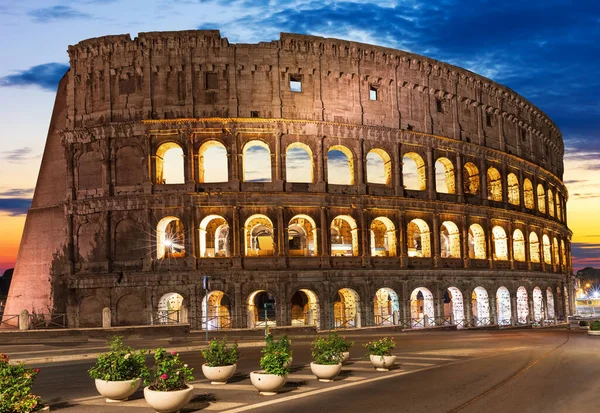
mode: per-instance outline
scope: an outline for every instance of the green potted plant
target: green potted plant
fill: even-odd
[[[158,413],[176,412],[190,401],[193,394],[193,387],[187,384],[186,382],[193,380],[193,369],[189,367],[180,360],[178,352],[173,351],[168,353],[163,347],[156,350],[154,358],[155,363],[148,376],[144,381],[144,397],[147,403]]]
[[[232,377],[236,370],[236,364],[239,357],[238,345],[235,343],[230,347],[227,346],[226,339],[219,340],[215,339],[210,341],[208,349],[200,350],[206,362],[202,366],[202,371],[206,378],[211,380],[211,384],[226,384],[227,380]]]
[[[44,405],[40,397],[35,395],[31,394],[31,388],[36,377],[40,370],[30,368],[22,363],[10,364],[8,356],[4,354],[0,354],[0,412],[21,413],[25,413],[41,411],[50,411],[49,407]]]
[[[583,320],[579,321],[579,329],[582,330],[589,330],[589,323],[587,322],[588,321]]]
[[[312,342],[312,349],[311,353],[314,361],[309,364],[312,372],[320,382],[331,382],[338,375],[341,370],[343,357],[340,347],[338,338],[332,334],[325,338],[321,337]]]
[[[377,371],[388,371],[390,367],[394,365],[397,356],[392,355],[391,351],[395,348],[396,344],[392,338],[388,337],[384,337],[378,340],[369,342],[362,346],[366,349],[372,363]]]
[[[593,336],[600,336],[600,322],[599,320],[595,320],[591,322],[588,332],[588,335]]]
[[[147,376],[148,372],[145,362],[145,358],[146,350],[141,350],[135,351],[130,347],[124,345],[122,336],[114,336],[109,342],[109,352],[99,356],[94,366],[88,370],[89,376],[95,380],[95,384],[98,391],[109,402],[123,401],[128,399],[140,386],[142,379]]]
[[[289,365],[293,356],[290,346],[290,342],[287,336],[283,336],[278,340],[274,340],[270,333],[266,338],[266,344],[262,351],[263,355],[260,360],[261,371],[254,371],[250,373],[251,382],[257,389],[261,395],[275,395],[285,384],[289,370]]]
[[[339,336],[337,333],[333,333],[332,335],[336,345],[339,350],[342,354],[343,358],[342,363],[343,363],[348,360],[350,356],[350,351],[349,353],[350,348],[354,345],[354,342],[344,337]]]

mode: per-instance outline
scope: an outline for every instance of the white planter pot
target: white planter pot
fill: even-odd
[[[221,366],[211,367],[206,364],[202,364],[202,371],[205,377],[211,381],[211,384],[216,385],[226,384],[228,379],[232,377],[236,370],[237,365],[235,364],[227,366]]]
[[[264,373],[263,371],[255,371],[250,373],[251,382],[254,386],[258,390],[260,395],[266,395],[264,396],[274,395],[284,386],[287,380],[287,376],[279,376],[277,375]]]
[[[596,330],[588,330],[588,333],[587,334],[591,336],[600,336],[600,331]]]
[[[144,397],[148,405],[158,413],[176,413],[191,400],[193,393],[193,386],[187,385],[187,389],[175,391],[158,391],[150,390],[148,386],[144,388]]]
[[[372,363],[375,367],[377,371],[388,371],[390,367],[394,365],[396,358],[396,356],[386,356],[370,355],[370,359]]]
[[[579,329],[582,330],[589,330],[589,326],[579,326]]]
[[[342,363],[347,362],[345,361],[349,360],[350,356],[350,352],[348,351],[344,352],[342,352],[342,354],[343,358]]]
[[[122,381],[107,381],[99,379],[95,379],[95,385],[99,393],[106,398],[106,402],[119,402],[127,400],[140,386],[141,382],[140,378]]]
[[[342,367],[342,362],[334,365],[329,365],[317,364],[311,361],[310,366],[312,373],[316,376],[319,381],[324,382],[332,382],[334,378],[338,375]]]

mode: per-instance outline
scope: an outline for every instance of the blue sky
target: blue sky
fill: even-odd
[[[447,0],[399,1],[385,0],[374,3],[362,1],[283,1],[247,0],[227,1],[179,0],[65,0],[23,1],[0,0],[0,36],[3,40],[0,52],[0,122],[3,126],[0,136],[0,218],[22,214],[35,183],[53,104],[56,84],[68,65],[67,46],[87,38],[105,35],[151,31],[201,29],[217,29],[232,43],[277,40],[281,31],[334,37],[387,46],[422,54],[466,68],[510,87],[547,113],[562,131],[567,152],[565,180],[571,193],[568,207],[571,228],[575,231],[574,250],[577,258],[588,258],[588,262],[600,268],[600,218],[589,217],[600,205],[600,77],[597,69],[600,58],[600,1],[537,0],[527,1],[463,1]],[[0,250],[7,241],[0,238]]]

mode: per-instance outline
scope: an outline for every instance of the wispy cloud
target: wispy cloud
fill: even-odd
[[[62,20],[85,19],[90,19],[93,17],[89,14],[83,13],[69,6],[57,5],[57,6],[35,9],[28,13],[37,23],[48,23]]]
[[[12,216],[17,216],[26,214],[28,210],[31,206],[32,199],[20,198],[0,198],[0,212],[5,212]]]
[[[28,69],[20,71],[15,74],[8,75],[0,78],[0,87],[19,86],[37,86],[47,90],[55,91],[60,80],[69,69],[69,65],[60,63],[48,63],[40,65],[34,66]]]
[[[22,148],[4,152],[0,157],[0,159],[3,159],[11,163],[22,163],[29,160],[34,159],[39,157],[39,155],[33,155],[33,149],[27,147]]]
[[[18,198],[26,196],[30,197],[33,193],[34,192],[34,188],[12,188],[14,189],[9,189],[1,191],[0,192],[0,198],[7,197],[18,197]]]
[[[573,242],[571,246],[573,258],[573,267],[575,270],[580,269],[586,267],[593,267],[600,268],[600,243],[589,243]]]

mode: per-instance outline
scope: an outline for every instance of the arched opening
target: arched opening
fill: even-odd
[[[558,241],[556,237],[554,237],[553,240],[552,247],[554,262],[555,265],[560,265],[560,258],[559,245]]]
[[[422,157],[418,154],[414,152],[409,152],[404,155],[402,161],[403,184],[405,189],[412,190],[425,191],[427,187],[426,183],[427,181],[426,177],[427,173],[425,163]]]
[[[157,259],[172,258],[180,258],[185,256],[185,231],[183,223],[179,218],[172,216],[167,216],[160,220],[157,225]]]
[[[79,327],[83,328],[86,327],[102,327],[102,315],[103,305],[97,298],[93,297],[83,297],[79,305],[79,315],[78,319],[79,323]]]
[[[187,309],[185,305],[183,296],[174,292],[170,292],[163,295],[158,302],[156,318],[152,323],[161,324],[172,324],[187,323]]]
[[[560,242],[561,264],[564,266],[568,265],[567,264],[567,257],[565,248],[565,244],[564,240],[561,240]]]
[[[394,313],[399,314],[399,301],[396,292],[390,288],[381,288],[375,293],[374,306],[374,325],[394,325]]]
[[[314,176],[313,153],[309,146],[300,142],[294,142],[287,147],[286,152],[285,165],[286,163],[286,181],[294,183],[310,183],[314,182]]]
[[[502,201],[502,181],[501,176],[497,169],[493,167],[490,167],[487,172],[487,181],[488,193],[487,195],[489,200],[500,202]]]
[[[249,217],[246,221],[244,226],[245,236],[245,256],[273,256],[275,252],[275,245],[273,227],[271,220],[265,215],[257,214]]]
[[[392,182],[392,163],[389,155],[385,150],[375,148],[371,150],[367,155],[366,160],[367,182],[375,184],[382,184],[390,186]]]
[[[544,188],[542,184],[538,184],[537,189],[538,209],[541,213],[546,213],[546,202],[545,197],[546,197]]]
[[[528,303],[528,295],[525,287],[521,286],[517,289],[517,315],[518,323],[522,324],[526,324],[528,321],[529,310]]]
[[[273,295],[265,290],[257,290],[250,294],[247,301],[248,310],[247,311],[247,323],[249,328],[270,326],[271,327],[276,326],[276,301]]]
[[[548,212],[551,217],[554,217],[555,215],[554,204],[554,198],[553,191],[550,189],[549,188],[547,193],[548,201]]]
[[[547,315],[548,319],[549,319],[553,320],[555,316],[554,299],[554,295],[551,287],[547,287],[546,292],[546,301]]]
[[[227,329],[232,328],[231,311],[231,302],[228,295],[221,291],[215,290],[208,293],[208,308],[207,305],[207,296],[204,297],[202,302],[203,324],[203,329],[214,330]]]
[[[557,213],[556,215],[557,217],[560,221],[564,221],[564,219],[562,215],[562,205],[561,198],[558,192],[557,192],[555,196],[556,209]]]
[[[421,328],[430,326],[435,324],[435,314],[434,309],[433,296],[430,290],[424,287],[418,287],[412,291],[410,298],[411,318],[411,326],[414,328]]]
[[[230,257],[230,250],[229,235],[230,229],[226,220],[222,217],[218,215],[208,215],[200,222],[199,233],[200,255],[201,258],[223,257]]]
[[[360,327],[361,324],[360,319],[360,300],[357,292],[349,288],[343,288],[339,290],[334,303],[334,326],[337,328],[349,328]]]
[[[465,327],[464,304],[462,292],[458,288],[454,287],[449,287],[444,294],[444,314],[445,318],[451,318],[452,324],[456,325],[460,328]]]
[[[352,152],[347,147],[340,145],[335,145],[330,147],[327,156],[327,180],[329,184],[348,185],[354,185],[354,158]]]
[[[548,236],[549,235],[544,234],[542,238],[543,254],[544,259],[544,263],[550,265],[552,264],[552,260],[551,247],[550,240]]]
[[[496,305],[498,321],[498,326],[504,326],[511,325],[511,303],[510,292],[506,287],[502,286],[498,288],[496,295]]]
[[[228,162],[227,151],[224,145],[220,142],[212,140],[203,143],[200,147],[198,152],[199,170],[199,182],[205,183],[228,182]]]
[[[533,186],[531,181],[527,178],[525,178],[524,181],[523,186],[524,204],[526,208],[530,209],[534,209],[535,207],[534,199]]]
[[[454,166],[448,158],[442,157],[438,158],[435,164],[436,186],[436,190],[438,193],[455,194],[456,192],[455,183],[455,179]]]
[[[475,326],[484,326],[490,324],[490,314],[489,299],[487,291],[483,287],[479,286],[473,290],[471,300],[473,320]]]
[[[442,258],[461,258],[461,250],[460,235],[459,230],[457,226],[454,222],[450,221],[446,221],[442,223],[440,231],[440,252]]]
[[[246,143],[243,148],[243,182],[272,182],[271,159],[271,152],[269,147],[265,142],[258,140],[253,140]]]
[[[542,292],[540,288],[536,286],[533,290],[533,313],[534,321],[539,324],[543,318],[543,299]]]
[[[531,232],[529,236],[530,259],[531,263],[539,263],[540,261],[540,250],[539,239],[536,233],[535,232]]]
[[[116,312],[115,316],[116,320],[116,325],[120,326],[145,325],[147,320],[147,314],[140,310],[144,308],[143,298],[136,294],[126,294],[118,299],[116,306]],[[180,320],[181,318],[181,312],[180,314]]]
[[[184,154],[183,150],[179,144],[172,142],[166,142],[158,147],[156,153],[156,184],[180,184],[185,183],[184,166]]]
[[[479,170],[475,164],[468,162],[463,167],[463,190],[465,194],[475,195],[479,195],[480,185]]]
[[[333,219],[330,228],[331,250],[331,256],[359,256],[358,245],[358,230],[355,219],[347,215],[339,215]]]
[[[485,233],[482,227],[478,224],[472,224],[469,228],[468,236],[469,236],[468,244],[469,248],[469,259],[487,259]]]
[[[494,247],[494,254],[493,258],[496,260],[508,260],[508,242],[505,230],[500,226],[495,226],[492,230],[493,241]]]
[[[508,202],[513,205],[520,205],[520,201],[519,182],[517,177],[514,173],[510,173],[507,178],[508,190]]]
[[[319,328],[320,324],[320,314],[318,297],[313,291],[306,289],[300,289],[293,294],[291,298],[291,312],[292,326],[314,326]]]
[[[515,261],[524,262],[526,261],[526,257],[525,242],[524,235],[520,229],[516,229],[513,234],[513,255]]]
[[[317,240],[317,232],[316,225],[313,219],[306,215],[297,215],[289,221],[288,228],[288,246],[289,256],[314,256],[318,255]]]
[[[407,251],[409,257],[431,257],[431,246],[430,231],[426,222],[421,219],[414,219],[407,225]]]
[[[378,217],[372,221],[370,229],[370,242],[371,256],[381,257],[386,256],[392,257],[396,256],[396,231],[393,223],[388,217]]]

